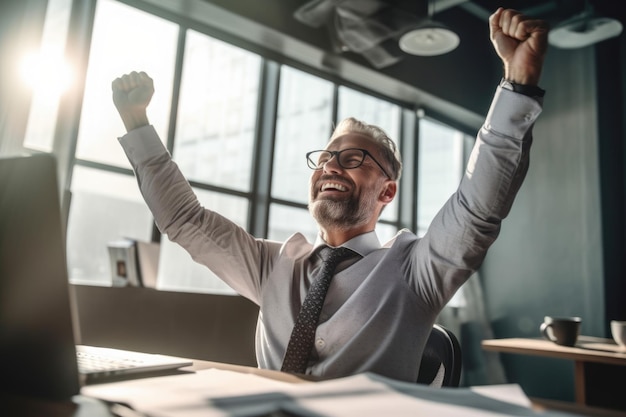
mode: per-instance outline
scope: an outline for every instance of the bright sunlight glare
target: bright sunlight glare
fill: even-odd
[[[20,67],[20,74],[22,79],[36,94],[40,94],[50,99],[57,98],[70,86],[72,75],[72,70],[62,57],[55,54],[32,53],[25,56],[21,62]]]

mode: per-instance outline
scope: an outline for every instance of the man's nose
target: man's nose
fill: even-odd
[[[338,157],[337,155],[333,155],[325,164],[324,162],[323,171],[326,173],[335,173],[342,172],[343,168],[341,166],[338,161]]]

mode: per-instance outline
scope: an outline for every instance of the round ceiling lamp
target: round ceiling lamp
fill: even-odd
[[[445,26],[436,22],[429,21],[408,32],[401,37],[399,41],[399,45],[400,49],[409,54],[420,56],[433,56],[445,54],[455,49],[459,45],[460,40],[457,34]]]
[[[584,22],[574,22],[560,26],[550,31],[548,37],[549,43],[554,46],[565,49],[582,48],[620,35],[622,31],[622,25],[618,20],[600,17],[587,20]]]
[[[584,10],[579,14],[563,22],[549,32],[548,36],[548,40],[551,45],[561,48],[567,49],[580,48],[595,44],[604,40],[619,36],[622,32],[623,28],[622,23],[618,20],[596,15],[591,4],[586,1]]]
[[[402,35],[399,41],[399,46],[401,50],[411,55],[424,56],[433,56],[445,54],[453,50],[459,45],[460,41],[459,37],[456,33],[446,26],[438,22],[432,20],[434,4],[429,0],[428,5],[428,17],[415,28]]]

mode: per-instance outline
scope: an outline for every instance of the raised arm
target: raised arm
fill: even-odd
[[[409,266],[416,269],[406,275],[419,278],[413,284],[421,298],[429,301],[430,307],[438,311],[471,274],[480,267],[489,248],[500,233],[502,221],[507,217],[528,170],[530,149],[533,139],[532,128],[542,109],[542,94],[533,94],[542,91],[538,85],[547,48],[547,24],[542,21],[531,19],[514,10],[508,10],[500,8],[490,17],[489,24],[491,41],[504,66],[504,77],[508,82],[497,89],[484,124],[479,131],[463,177],[458,189],[434,218],[427,233],[415,246]]]
[[[272,266],[280,251],[280,245],[256,239],[240,226],[202,205],[187,180],[174,161],[147,117],[147,108],[154,94],[153,80],[144,72],[132,72],[115,79],[112,83],[113,100],[128,133],[118,139],[133,168],[142,194],[161,232],[185,249],[195,261],[205,266],[240,294],[254,301],[259,302],[262,277]]]
[[[495,50],[503,62],[504,68],[504,78],[513,83],[532,86],[538,85],[547,48],[548,25],[545,21],[530,18],[514,10],[500,8],[489,18],[490,38]]]
[[[127,132],[150,124],[147,116],[147,107],[151,100],[154,93],[154,89],[153,80],[144,72],[132,72],[115,79],[112,83],[112,92],[114,104],[118,111],[127,131]]]

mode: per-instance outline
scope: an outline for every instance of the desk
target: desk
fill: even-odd
[[[484,340],[482,344],[483,349],[496,352],[549,357],[574,361],[575,387],[575,400],[577,404],[611,408],[626,411],[626,392],[623,387],[626,380],[626,352],[620,350],[619,346],[611,339],[584,336],[580,336],[575,347],[569,347],[561,346],[542,338],[533,339],[523,338],[516,338]],[[620,381],[617,387],[615,381]]]
[[[129,404],[152,415],[179,417],[183,416],[222,417],[288,417],[300,416],[307,417],[363,417],[389,415],[396,417],[422,415],[435,415],[440,417],[463,416],[523,417],[570,417],[582,416],[574,409],[556,413],[549,407],[534,407],[518,385],[512,384],[466,388],[437,388],[392,380],[372,374],[315,382],[280,372],[208,361],[193,361],[193,365],[184,369],[192,372],[174,375],[144,378],[86,386],[82,395],[75,398],[73,404],[42,403],[34,407],[28,399],[17,408],[20,417],[115,417],[105,403],[97,399]],[[30,413],[24,413],[24,404]],[[596,417],[600,414],[586,414]]]
[[[517,416],[550,417],[581,416],[581,414],[556,413],[548,408],[534,408],[531,402],[518,385],[512,384],[466,388],[435,388],[418,384],[393,380],[369,373],[347,377],[315,382],[279,372],[206,361],[195,361],[193,367],[187,368],[195,373],[88,386],[83,389],[84,395],[114,402],[126,403],[151,415],[184,417],[241,417],[245,416],[362,417],[389,415],[396,417],[422,415],[435,415],[440,417],[489,415],[495,417]]]

